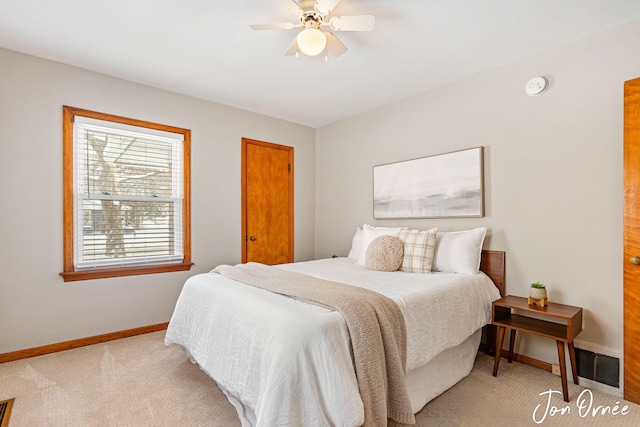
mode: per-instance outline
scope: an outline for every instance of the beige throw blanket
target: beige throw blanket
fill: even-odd
[[[415,424],[415,419],[407,392],[405,371],[406,359],[406,332],[404,318],[398,306],[390,299],[376,292],[358,287],[329,281],[256,263],[250,263],[233,266],[222,265],[212,271],[243,283],[284,295],[290,296],[335,309],[342,314],[345,319],[350,334],[356,375],[362,400],[364,405],[365,419],[364,426],[387,426],[388,418],[403,424]]]

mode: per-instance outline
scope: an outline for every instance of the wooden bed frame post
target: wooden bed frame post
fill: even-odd
[[[505,251],[482,250],[480,270],[489,276],[499,290],[501,296],[505,296]],[[479,348],[486,353],[493,356],[495,355],[497,342],[497,335],[496,326],[489,324],[483,328],[483,342]]]

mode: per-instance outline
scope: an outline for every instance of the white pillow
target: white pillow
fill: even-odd
[[[428,273],[431,271],[435,249],[437,228],[432,228],[426,231],[414,230],[400,230],[399,237],[404,245],[404,252],[403,261],[400,270],[405,272],[418,273]]]
[[[394,228],[384,227],[375,227],[364,223],[363,230],[363,241],[362,250],[359,258],[358,263],[362,265],[366,265],[366,252],[368,247],[370,243],[378,237],[383,235],[387,235],[397,237],[399,233],[403,228],[398,227]]]
[[[351,249],[347,257],[356,261],[358,261],[362,252],[363,238],[363,231],[362,227],[357,227],[356,232],[353,237]]]
[[[454,232],[438,232],[436,236],[436,245],[432,269],[434,271],[470,274],[477,274],[480,266],[480,260],[483,243],[486,233],[486,227],[471,230]]]

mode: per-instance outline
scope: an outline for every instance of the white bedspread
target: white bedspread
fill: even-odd
[[[205,273],[188,279],[179,298],[164,341],[184,346],[192,359],[218,383],[238,410],[243,426],[319,426],[332,425],[357,426],[363,423],[363,411],[351,359],[347,327],[339,313],[236,282],[214,273]],[[474,276],[445,273],[417,274],[397,272],[390,273],[370,271],[346,258],[335,258],[278,266],[283,269],[368,288],[383,294],[395,301],[403,312],[407,331],[407,371],[419,368],[443,351],[459,344],[479,328],[489,322],[491,302],[499,297],[499,293],[488,277],[482,273]]]

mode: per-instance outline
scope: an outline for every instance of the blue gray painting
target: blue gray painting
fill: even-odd
[[[439,217],[483,216],[482,169],[482,147],[452,153],[374,167],[374,217],[379,219],[384,218]]]

